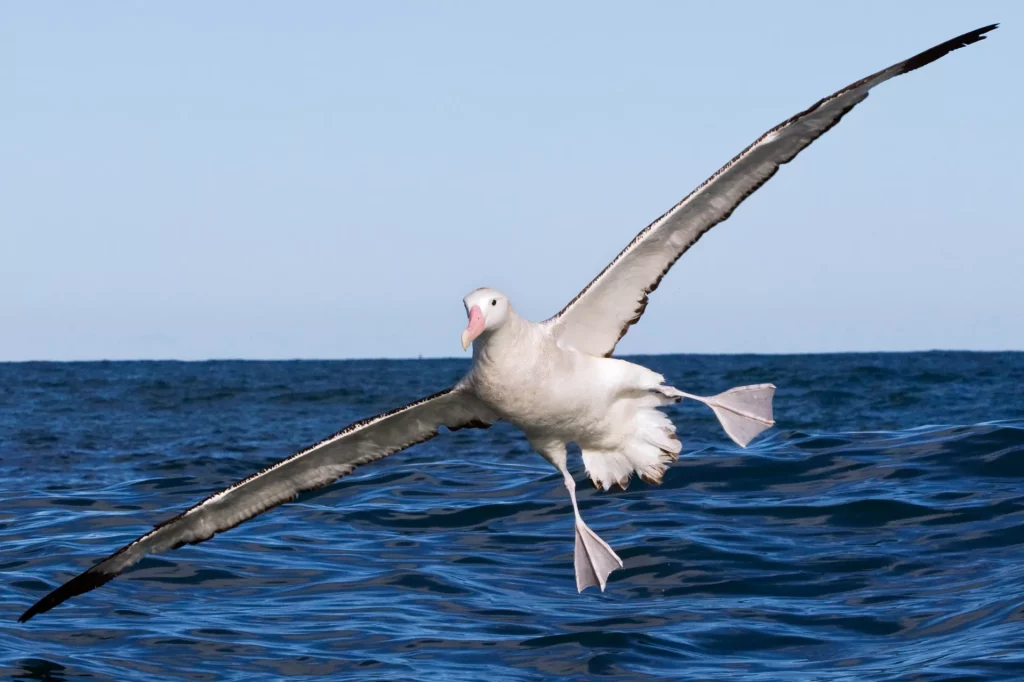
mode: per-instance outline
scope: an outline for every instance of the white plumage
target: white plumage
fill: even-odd
[[[687,398],[703,402],[715,412],[729,437],[743,447],[772,423],[772,384],[738,387],[708,399],[665,385],[663,376],[638,365],[610,357],[618,341],[645,310],[649,295],[679,257],[714,225],[726,219],[742,201],[865,98],[873,86],[937,60],[949,52],[978,41],[997,26],[991,25],[959,36],[857,82],[820,101],[765,134],[643,231],[559,314],[540,324],[520,318],[503,295],[491,289],[478,289],[464,299],[470,323],[463,335],[463,346],[473,343],[473,367],[455,387],[379,416],[364,420],[206,499],[150,531],[39,600],[19,618],[23,621],[108,581],[148,554],[206,540],[304,492],[329,484],[359,466],[436,436],[439,429],[484,428],[502,418],[523,429],[532,447],[561,471],[575,512],[575,567],[578,590],[594,585],[604,590],[609,573],[623,565],[616,553],[583,522],[576,503],[575,483],[567,467],[567,444],[578,444],[589,476],[598,488],[626,487],[634,474],[656,484],[682,449],[674,426],[659,407]]]

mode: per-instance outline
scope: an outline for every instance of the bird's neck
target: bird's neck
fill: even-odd
[[[475,364],[494,362],[497,358],[506,357],[513,354],[514,350],[522,345],[530,333],[531,322],[522,318],[509,308],[504,324],[495,329],[486,331],[473,342],[473,356]]]

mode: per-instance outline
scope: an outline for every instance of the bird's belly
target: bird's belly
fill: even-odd
[[[502,382],[500,389],[483,396],[490,407],[504,419],[524,431],[531,440],[537,439],[576,442],[605,441],[612,436],[609,421],[609,397],[606,387],[581,381],[577,374],[572,381],[518,382],[513,379]]]

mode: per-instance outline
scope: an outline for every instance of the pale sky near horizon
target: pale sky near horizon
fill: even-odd
[[[33,359],[459,357],[464,294],[479,286],[496,286],[529,318],[544,319],[562,307],[640,230],[767,129],[854,80],[966,31],[1000,21],[988,39],[880,86],[855,111],[779,173],[680,260],[655,294],[643,319],[620,344],[618,353],[785,352],[941,349],[1024,349],[1024,231],[1021,218],[1024,2],[546,3],[279,3],[241,1],[214,3],[0,3],[0,292],[0,361]]]

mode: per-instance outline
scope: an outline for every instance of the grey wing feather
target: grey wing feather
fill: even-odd
[[[463,428],[486,428],[496,418],[473,397],[455,387],[378,416],[355,423],[317,444],[299,452],[209,497],[127,545],[83,573],[57,588],[28,609],[18,620],[23,622],[58,605],[69,598],[101,586],[147,555],[190,544],[200,543],[271,508],[293,499],[300,493],[322,487],[352,472],[355,468],[434,437],[442,425],[452,430]]]
[[[674,263],[713,226],[727,219],[739,205],[801,151],[839,122],[844,115],[866,98],[870,89],[894,77],[924,66],[957,49],[984,39],[984,34],[998,27],[994,24],[964,34],[854,83],[817,103],[767,132],[667,212],[642,231],[607,267],[562,310],[546,323],[560,343],[596,356],[610,356],[629,328],[640,319],[648,303],[648,298]]]

